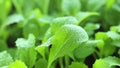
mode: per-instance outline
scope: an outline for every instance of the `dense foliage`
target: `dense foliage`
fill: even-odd
[[[120,27],[119,22],[120,24],[120,0],[0,0],[0,68],[118,68],[120,65]]]

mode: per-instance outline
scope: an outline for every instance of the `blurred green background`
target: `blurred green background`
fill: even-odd
[[[15,49],[16,49],[15,42],[17,39],[22,37],[27,38],[30,33],[32,33],[36,38],[36,45],[39,45],[44,42],[50,37],[48,33],[51,27],[50,27],[53,22],[54,19],[58,17],[62,17],[69,16],[75,17],[78,21],[78,25],[83,27],[87,32],[91,40],[92,39],[100,39],[106,35],[104,32],[111,30],[114,31],[120,32],[120,25],[119,27],[120,19],[120,0],[0,0],[0,51],[6,50],[12,55],[14,55]],[[100,34],[101,36],[100,38],[99,38],[95,38],[95,37]],[[97,32],[103,32],[103,33],[97,33]],[[111,48],[110,50],[112,50]]]
[[[95,32],[102,31],[104,32],[105,31],[109,30],[110,27],[113,26],[119,25],[120,21],[120,0],[81,0],[0,0],[0,51],[1,51],[8,48],[9,47],[11,48],[15,47],[15,40],[20,37],[22,37],[27,38],[29,33],[33,33],[37,39],[37,40],[36,44],[40,44],[44,38],[44,36],[51,24],[53,19],[58,17],[71,16],[75,17],[78,21],[80,26],[82,26],[88,33],[90,38],[94,38]]]
[[[68,16],[72,16],[79,20],[79,25],[83,27],[88,33],[91,38],[94,36],[94,32],[97,31],[105,31],[109,30],[109,27],[112,26],[119,25],[120,21],[120,0],[81,0],[0,0],[0,48],[1,46],[0,51],[5,49],[8,47],[14,47],[15,45],[15,40],[20,37],[28,37],[29,32],[30,33],[33,33],[37,39],[38,43],[36,44],[39,44],[43,39],[45,34],[49,27],[52,22],[53,19],[57,17]]]

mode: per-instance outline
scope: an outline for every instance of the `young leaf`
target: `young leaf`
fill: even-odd
[[[72,25],[63,25],[56,33],[53,40],[52,44],[52,48],[51,48],[48,62],[48,68],[49,68],[53,61],[60,57],[64,56],[65,55],[66,55],[71,52],[80,45],[82,45],[80,44],[88,40],[88,36],[84,29],[78,26]]]
[[[9,13],[12,8],[12,4],[11,0],[0,0],[0,10],[1,8],[0,13],[0,21],[4,21],[6,17],[7,17]]]
[[[36,62],[35,67],[36,68],[47,68],[47,60],[43,59],[40,59]]]
[[[111,65],[109,66],[120,66],[120,59],[116,57],[112,57],[110,56],[103,59]]]
[[[37,5],[41,8],[43,14],[48,14],[49,3],[51,3],[49,1],[51,0],[35,0]]]
[[[102,59],[98,59],[98,61],[97,59],[93,65],[93,68],[111,68],[109,64],[109,63]]]
[[[17,59],[21,60],[30,68],[32,68],[35,63],[36,57],[35,44],[35,37],[31,34],[30,34],[27,40],[22,38],[17,39],[16,44],[18,50],[17,51]]]
[[[62,10],[64,14],[69,15],[74,15],[80,11],[81,5],[80,1],[78,0],[69,0],[71,1],[67,0],[63,0],[62,3]]]
[[[106,10],[109,10],[112,6],[114,4],[115,0],[107,0],[106,6]]]
[[[72,62],[72,64],[68,67],[71,68],[88,68],[87,65],[83,64],[85,63],[79,62]]]
[[[95,33],[93,32],[101,27],[99,26],[101,25],[92,23],[87,23],[85,27],[84,28],[90,37],[91,36]]]
[[[74,57],[78,59],[84,59],[85,58],[94,52],[95,48],[94,50],[95,45],[99,42],[98,40],[92,41],[94,40],[90,40],[82,44],[77,48],[73,51],[73,53]]]
[[[120,25],[116,26],[112,26],[110,27],[110,31],[119,32],[120,32]]]
[[[115,66],[120,66],[120,59],[116,57],[112,57],[111,56],[107,57],[103,59],[96,60],[93,66],[93,68],[111,68]]]
[[[29,16],[26,18],[30,19],[34,19],[32,18],[37,19],[38,19],[42,16],[41,11],[37,8],[35,9],[30,12],[29,12],[27,16]]]
[[[100,0],[102,1],[96,0],[88,0],[88,2],[87,7],[89,11],[96,11],[100,10],[100,9],[104,4],[105,6],[105,4],[107,0]]]
[[[44,58],[45,55],[45,51],[46,47],[50,46],[52,43],[52,41],[54,37],[50,37],[52,38],[49,38],[46,42],[41,45],[37,46],[36,49]]]
[[[18,0],[12,0],[13,4],[15,7],[18,13],[22,14],[22,6],[23,0],[20,1]],[[17,2],[19,1],[19,3]],[[20,6],[20,4],[21,4],[21,5]]]
[[[120,47],[120,40],[115,40],[111,42],[113,43],[112,44],[116,46],[116,47]]]
[[[0,40],[0,52],[7,49],[8,48],[6,42],[2,40]]]
[[[118,30],[119,26],[111,26],[110,29],[110,31],[118,32]]]
[[[78,20],[77,22],[77,19],[71,16],[66,16],[68,17],[60,17],[53,19],[51,26],[51,30],[52,34],[56,34],[55,33],[62,25],[69,24],[77,24]]]
[[[21,21],[24,21],[24,17],[22,15],[18,14],[14,14],[10,16],[7,16],[9,17],[5,20],[4,24],[7,25],[9,25],[15,23],[17,23]]]
[[[112,33],[113,34],[115,34],[110,32],[109,34],[111,34],[110,35],[109,35],[108,34],[109,33],[104,32],[98,32],[97,34],[96,32],[95,38],[98,40],[104,40],[100,42],[102,43],[99,45],[98,46],[98,47],[102,53],[103,54],[105,55],[103,56],[108,56],[113,54],[115,51],[115,45],[114,47],[112,42],[111,44],[111,40],[110,37],[109,37]],[[113,38],[116,38],[116,36],[113,36]],[[107,49],[106,50],[106,48],[107,48]]]
[[[39,30],[40,32],[40,27],[37,21],[35,20],[31,20],[33,19],[29,20],[27,24],[23,27],[23,34],[26,39],[27,37],[30,33],[34,34],[36,38],[39,38],[40,35]]]
[[[52,36],[51,33],[51,28],[49,28],[46,32],[43,39],[42,43],[44,43]]]
[[[8,25],[10,25],[14,23],[18,23],[22,21],[24,21],[24,17],[22,15],[18,14],[15,14],[8,16],[1,26],[1,29],[5,29]]]
[[[97,44],[98,49],[102,51],[104,47],[105,42],[103,40],[99,40],[99,42]]]
[[[22,61],[18,60],[16,60],[16,61],[8,66],[8,68],[27,68],[27,67]]]
[[[107,34],[108,33],[103,32],[99,32],[95,34],[95,39],[98,40],[107,40],[109,38]]]
[[[99,16],[99,13],[95,12],[80,12],[76,14],[76,19],[77,17],[78,23],[77,24],[81,23],[83,21],[88,18],[92,16]]]
[[[113,40],[120,40],[120,35],[117,33],[113,31],[109,31],[108,33],[107,31],[107,35]]]
[[[12,57],[9,55],[11,54],[9,54],[5,51],[1,52],[0,53],[0,67],[6,66],[12,63],[13,61]]]

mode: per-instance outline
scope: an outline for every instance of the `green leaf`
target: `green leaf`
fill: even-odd
[[[16,59],[21,60],[30,68],[32,68],[35,63],[36,57],[35,44],[35,37],[31,34],[30,34],[27,40],[22,38],[17,39],[16,43],[17,49],[17,54]]]
[[[99,24],[89,23],[87,24],[86,25],[84,28],[87,32],[89,36],[91,36],[95,33],[93,32],[101,27],[100,26]]]
[[[8,48],[7,51],[14,59],[16,56],[16,54],[17,48]]]
[[[40,35],[39,30],[40,32],[40,27],[37,21],[35,20],[29,20],[27,24],[23,27],[23,34],[26,39],[30,33],[34,34],[36,38],[38,38],[39,40]]]
[[[116,46],[116,47],[120,47],[120,40],[115,40],[111,42],[113,43],[112,44]]]
[[[112,44],[118,47],[120,47],[119,43],[120,44],[120,42],[119,42],[120,40],[120,35],[116,32],[114,31],[117,31],[114,26],[114,30],[112,26],[113,31],[109,31],[107,32],[108,36],[112,39]],[[118,29],[118,28],[117,27],[117,29]]]
[[[97,59],[93,65],[93,68],[111,68],[109,64],[109,63],[102,59]]]
[[[112,57],[111,56],[104,58],[105,61],[109,63],[111,67],[114,66],[120,66],[120,59],[116,57]]]
[[[116,47],[111,44],[111,42],[106,42],[106,45],[105,43],[104,47],[102,51],[104,55],[104,56],[108,56],[113,54],[115,52],[116,48]],[[106,48],[107,48],[107,49],[106,50]]]
[[[93,63],[93,68],[111,68],[115,66],[120,66],[120,59],[116,57],[108,56],[110,57],[107,57],[103,59],[96,60],[94,64]]]
[[[49,1],[51,0],[35,0],[36,3],[40,8],[43,14],[48,14],[48,11],[50,2]]]
[[[88,68],[87,65],[83,64],[85,63],[79,62],[72,62],[72,64],[68,67],[71,68]]]
[[[93,30],[101,28],[100,27],[100,25],[99,24],[89,23],[85,25],[87,26],[84,27],[85,30]]]
[[[99,49],[100,50],[102,51],[104,47],[105,42],[103,40],[99,40],[99,43],[98,41],[97,46]]]
[[[25,48],[23,47],[29,48],[35,46],[35,38],[33,34],[29,34],[29,35],[27,40],[23,38],[18,38],[15,43],[17,44],[15,45],[19,48]]]
[[[28,13],[30,11],[32,11],[35,7],[36,3],[35,5],[35,1],[27,0],[12,0],[13,4],[14,4],[15,8],[16,9],[18,13],[23,14],[25,17],[26,13]]]
[[[12,8],[10,7],[12,7],[12,3],[11,0],[0,0],[0,10],[1,8],[0,13],[0,21],[4,22],[3,21],[5,20],[9,13]]]
[[[104,18],[105,18],[107,25],[106,23],[106,26],[109,25],[118,25],[120,21],[120,19],[119,21],[120,15],[118,15],[120,12],[120,5],[117,4],[117,0],[116,2],[115,0],[116,4],[115,2],[112,6],[110,10],[109,8],[109,11],[106,11],[105,14]],[[116,19],[116,17],[117,17],[117,18]],[[107,23],[107,22],[108,22],[109,23]],[[107,27],[107,28],[108,28],[109,27]]]
[[[40,38],[38,39],[43,40],[44,40],[44,36],[46,36],[47,31],[50,32],[48,31],[52,20],[53,20],[53,17],[49,16],[42,16],[42,17],[38,19],[38,22],[40,27],[39,31],[40,35]],[[48,39],[47,37],[46,40]],[[43,42],[45,41],[41,41]],[[33,22],[34,24],[34,21]]]
[[[28,17],[26,18],[30,19],[34,19],[32,18],[38,19],[42,16],[41,11],[37,8],[28,13],[27,14]]]
[[[0,40],[0,52],[7,49],[8,48],[6,42],[2,40]]]
[[[21,21],[24,21],[24,17],[20,14],[14,14],[10,16],[5,20],[4,24],[9,25],[15,23],[17,23]]]
[[[34,18],[27,21],[27,23],[25,24],[25,26],[23,27],[23,35],[24,35],[24,37],[27,37],[31,33],[34,34],[36,38],[39,40],[43,40],[43,37],[44,37],[45,33],[47,30],[49,28],[50,24],[49,22],[50,22],[50,20],[46,20],[46,19],[49,19],[49,18],[45,18],[44,17],[39,19],[39,20],[37,20]],[[46,20],[46,21],[45,21]],[[34,30],[33,30],[34,29]]]
[[[111,26],[110,28],[110,32],[111,31],[117,32],[118,31],[118,27],[116,26]]]
[[[97,32],[95,35],[95,39],[98,40],[107,40],[109,38],[107,34],[108,33],[102,32]]]
[[[51,45],[52,43],[52,41],[54,37],[49,38],[45,43],[44,43],[36,47],[36,49],[44,58],[45,56],[45,49]]]
[[[66,16],[68,17],[61,17],[55,18],[52,22],[51,27],[51,31],[53,35],[54,35],[57,30],[63,25],[68,24],[77,24],[78,21],[76,20],[77,19],[71,16]]]
[[[117,33],[113,31],[108,31],[107,34],[112,40],[120,40],[120,35]]]
[[[52,44],[52,48],[50,49],[50,53],[48,63],[48,68],[49,68],[53,61],[60,57],[64,56],[65,55],[66,55],[71,52],[80,45],[82,45],[80,44],[88,40],[88,36],[84,29],[78,26],[72,25],[63,25],[56,33],[53,40]]]
[[[112,55],[115,51],[115,46],[113,46],[113,43],[111,39],[115,40],[116,38],[117,40],[118,35],[116,36],[115,37],[116,33],[112,31],[110,32],[111,31],[107,32],[100,32],[96,33],[95,38],[98,40],[104,40],[100,42],[102,44],[98,45],[98,47],[103,55],[106,56]],[[113,35],[114,35],[114,36],[113,37]],[[107,48],[107,49],[106,50],[106,48]]]
[[[81,8],[81,4],[79,0],[70,0],[72,1],[67,0],[63,0],[62,3],[62,10],[65,15],[74,15],[79,12]]]
[[[5,51],[1,52],[0,53],[0,67],[6,66],[12,63],[13,61],[12,57],[9,55],[11,54],[9,54]]]
[[[49,28],[46,32],[43,39],[42,43],[44,43],[52,36],[51,32],[51,28]]]
[[[22,14],[22,6],[23,0],[20,1],[18,0],[12,0],[13,3],[17,11],[17,12]],[[19,1],[19,3],[17,2]]]
[[[99,13],[95,12],[80,12],[76,14],[76,19],[77,17],[78,23],[76,24],[79,24],[88,18],[92,16],[99,16]]]
[[[35,67],[36,68],[47,68],[47,61],[44,59],[40,59],[36,62]]]
[[[96,0],[88,0],[88,2],[87,7],[89,11],[96,11],[100,10],[100,8],[104,5],[105,5],[107,0],[100,0],[102,1]]]
[[[18,14],[15,14],[8,16],[4,22],[3,23],[1,27],[1,29],[5,29],[7,26],[12,24],[17,23],[24,21],[24,17],[22,15]]]
[[[120,25],[116,26],[112,26],[110,27],[110,31],[118,32],[119,34],[120,30]]]
[[[106,10],[109,10],[112,6],[114,4],[115,0],[107,0],[106,6]]]
[[[80,59],[84,59],[85,58],[94,52],[95,49],[94,48],[99,41],[97,40],[90,40],[82,44],[77,48],[73,51],[73,54],[76,59],[77,57],[78,62],[79,60]]]
[[[16,60],[16,61],[8,66],[8,68],[27,68],[27,67],[22,61],[18,60]]]

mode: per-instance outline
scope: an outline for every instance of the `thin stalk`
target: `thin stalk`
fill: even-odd
[[[63,63],[63,59],[61,57],[59,60],[60,68],[64,68]]]
[[[44,11],[44,12],[47,16],[48,12],[48,11],[50,0],[45,0]]]
[[[18,13],[22,14],[21,6],[18,4],[16,0],[12,0],[13,4],[14,4],[16,9],[17,9]]]
[[[69,56],[65,56],[65,66],[68,67],[70,61]]]

